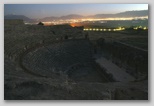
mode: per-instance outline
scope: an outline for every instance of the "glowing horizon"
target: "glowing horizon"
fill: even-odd
[[[135,17],[120,18],[96,18],[98,19],[91,18],[85,19],[87,18],[83,19],[70,19],[64,20],[50,21],[42,21],[42,23],[44,23],[46,25],[53,25],[51,24],[55,25],[62,24],[67,24],[78,23],[88,21],[105,21],[116,20],[114,21],[119,20],[128,20],[141,19],[148,19],[148,16],[143,16],[145,17],[137,17],[133,18]]]

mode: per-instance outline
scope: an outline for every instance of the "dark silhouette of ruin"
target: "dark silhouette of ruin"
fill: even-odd
[[[41,26],[45,25],[41,22],[40,22],[36,25],[43,25]]]
[[[96,32],[93,36],[91,32],[84,32],[83,27],[72,27],[68,25],[42,26],[45,25],[41,22],[37,23],[41,27],[34,25],[17,25],[22,21],[16,21],[12,23],[12,21],[8,21],[6,26],[4,31],[5,35],[4,62],[4,73],[5,77],[4,92],[4,100],[35,99],[62,99],[67,99],[71,100],[72,99],[85,100],[89,99],[94,100],[102,100],[106,99],[110,100],[123,99],[148,99],[148,88],[147,84],[148,80],[148,51],[127,44],[122,42],[113,40],[109,41],[103,36],[104,32]],[[133,80],[129,80],[125,83],[126,80],[130,75]],[[115,78],[115,74],[120,80],[120,81]],[[113,33],[117,33],[121,34],[121,32],[111,32]],[[111,33],[107,32],[107,36]],[[117,66],[119,70],[116,71]],[[98,35],[102,33],[102,36]],[[15,24],[16,26],[11,26]],[[139,88],[141,86],[144,88]],[[94,37],[97,38],[92,39]],[[99,62],[96,60],[100,60]]]
[[[88,33],[85,34],[85,39],[88,39],[89,37]]]
[[[107,43],[108,42],[104,43],[105,39],[101,38],[102,39],[97,40],[97,46],[102,49],[98,49],[97,47],[97,51],[102,51],[107,53],[107,58],[112,60],[112,62],[116,64],[120,67],[125,67],[127,69],[128,67],[128,73],[132,75],[137,78],[138,78],[139,74],[139,73],[144,75],[146,79],[148,75],[148,70],[147,72],[148,66],[148,51],[146,50],[141,49],[124,43],[120,42]],[[94,49],[94,50],[96,54],[96,45]]]
[[[69,36],[65,35],[64,39],[68,39],[68,37]]]

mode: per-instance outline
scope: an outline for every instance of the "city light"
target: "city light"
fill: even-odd
[[[86,31],[121,31],[126,29],[123,27],[119,27],[114,29],[109,29],[95,28],[88,28],[90,29],[86,28],[82,30]],[[137,27],[132,28],[135,30],[138,30],[139,28],[145,30],[149,29],[147,27],[139,26]]]
[[[114,20],[114,21],[119,20],[134,20],[138,19],[143,20],[148,19],[148,16],[143,16],[145,17],[137,17],[133,18],[135,17],[131,17],[117,18],[99,18],[95,19],[91,18],[77,19],[68,19],[64,20],[60,19],[61,20],[57,20],[47,21],[49,22],[45,21],[47,22],[41,22],[45,25],[54,25],[65,24],[69,24],[73,27],[77,25],[74,24],[79,23],[86,22],[90,22],[94,23],[99,21],[101,23],[106,23],[107,21]],[[25,24],[27,24],[26,22]],[[141,27],[140,25],[139,27]]]
[[[132,29],[136,30],[139,29],[137,28],[139,27],[136,27]]]
[[[148,28],[146,27],[142,28],[145,30]]]
[[[111,29],[108,29],[108,31],[111,31]]]

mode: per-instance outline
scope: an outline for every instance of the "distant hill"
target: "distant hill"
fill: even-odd
[[[64,16],[58,17],[53,17],[53,16],[44,18],[39,20],[43,21],[50,21],[60,19],[64,19],[62,20],[69,19],[74,19],[89,18],[114,18],[118,17],[116,18],[121,17],[135,17],[148,16],[148,10],[142,10],[140,11],[128,11],[115,14],[99,14],[87,16],[85,16],[74,14]]]
[[[116,18],[121,17],[137,17],[144,16],[148,16],[148,10],[143,10],[139,11],[128,11],[115,14],[98,14],[90,16],[87,17],[96,18],[113,18],[118,17]]]
[[[52,16],[53,17],[46,17],[38,20],[41,21],[45,21],[58,20],[59,18],[60,17],[56,17]]]
[[[40,21],[49,21],[61,19],[63,20],[70,19],[79,19],[84,18],[84,16],[75,14],[71,14],[69,15],[58,17],[50,16],[52,17],[46,17],[39,20]]]
[[[60,19],[79,19],[84,17],[85,16],[74,14],[69,14],[71,15],[61,16]]]
[[[89,18],[114,18],[118,17],[116,18],[123,17],[135,17],[148,16],[148,10],[141,10],[139,11],[128,11],[115,14],[99,14],[87,16],[84,16],[76,14],[72,14],[64,16],[58,17],[50,16],[52,17],[46,17],[41,19],[35,20],[36,19],[31,19],[23,15],[6,15],[5,14],[4,19],[21,19],[25,21],[26,22],[32,22],[47,21],[58,20],[62,19],[63,20],[70,19],[74,19]]]
[[[123,12],[116,14],[115,14],[118,18],[118,16],[121,17],[135,17],[144,16],[148,16],[148,10],[144,10],[140,11],[129,11]]]
[[[26,22],[34,22],[36,20],[32,19],[31,19],[23,15],[14,15],[10,14],[12,15],[6,15],[5,14],[4,19],[21,19],[25,21]]]

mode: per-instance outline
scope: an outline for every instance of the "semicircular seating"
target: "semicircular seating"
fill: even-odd
[[[62,72],[66,71],[68,67],[74,64],[78,63],[82,64],[83,63],[89,62],[92,60],[91,47],[89,43],[89,41],[85,40],[81,39],[83,40],[66,40],[62,42],[57,43],[49,45],[50,46],[44,46],[33,51],[27,54],[23,59],[23,65],[30,70],[31,70],[42,75],[50,76],[52,73],[53,72],[58,72],[62,71]]]

